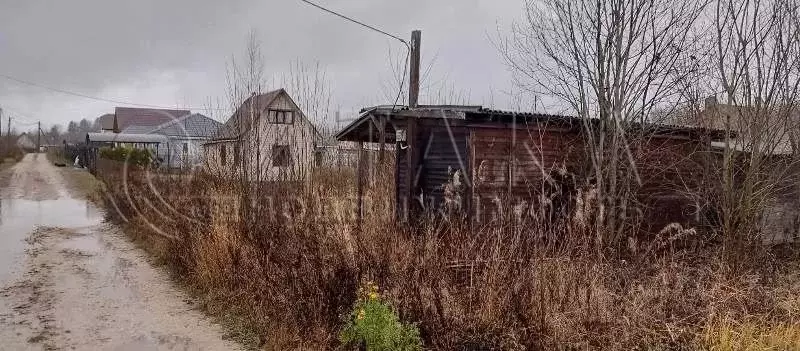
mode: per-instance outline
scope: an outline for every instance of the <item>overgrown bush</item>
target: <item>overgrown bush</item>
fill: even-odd
[[[370,351],[409,351],[422,349],[422,344],[418,330],[415,325],[401,322],[398,316],[386,302],[381,301],[377,286],[370,281],[361,287],[358,300],[345,322],[345,326],[340,335],[340,339],[345,346],[363,346]]]
[[[119,162],[124,162],[130,165],[138,166],[142,167],[150,165],[153,159],[153,156],[150,150],[128,147],[102,147],[98,152],[100,157]]]

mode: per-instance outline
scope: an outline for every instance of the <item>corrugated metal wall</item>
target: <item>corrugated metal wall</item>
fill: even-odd
[[[436,211],[444,208],[446,187],[455,173],[460,170],[460,193],[455,193],[451,191],[448,200],[455,200],[460,208],[465,208],[466,196],[469,179],[469,156],[468,145],[469,133],[465,128],[457,127],[447,128],[441,127],[420,128],[416,136],[418,165],[415,173],[410,175],[407,169],[407,156],[409,149],[401,147],[397,153],[397,173],[396,184],[398,209],[403,209],[405,201],[410,201],[412,208]],[[412,176],[413,198],[408,200],[404,197],[407,192],[407,180],[408,176]],[[398,210],[398,215],[402,218],[406,215]],[[422,204],[418,200],[421,193]],[[449,190],[453,190],[452,183]]]
[[[460,189],[465,190],[466,186],[463,181],[469,173],[468,140],[469,133],[463,128],[438,128],[426,130],[420,139],[420,146],[424,145],[420,159],[420,174],[417,186],[422,191],[425,209],[439,209],[445,204],[445,188],[456,171],[461,171],[461,180]],[[457,200],[458,194],[452,193],[451,200]],[[460,204],[464,206],[462,194]]]
[[[407,207],[405,205],[408,199],[406,199],[407,189],[407,155],[408,149],[404,147],[398,147],[396,155],[396,176],[395,180],[396,194],[396,206],[398,218],[406,218],[406,214],[404,212]]]

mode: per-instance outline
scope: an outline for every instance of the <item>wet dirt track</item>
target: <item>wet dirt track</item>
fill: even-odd
[[[4,175],[9,184],[0,191],[0,326],[0,350],[225,350],[238,348],[232,342],[223,340],[221,327],[213,324],[179,291],[171,283],[165,272],[152,267],[148,262],[145,253],[129,242],[117,228],[102,221],[102,213],[88,201],[71,196],[57,168],[49,164],[44,155],[29,154]]]

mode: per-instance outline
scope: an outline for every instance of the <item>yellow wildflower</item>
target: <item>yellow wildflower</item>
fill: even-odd
[[[360,320],[362,320],[364,318],[365,314],[363,307],[362,309],[360,309],[357,315],[357,319]]]

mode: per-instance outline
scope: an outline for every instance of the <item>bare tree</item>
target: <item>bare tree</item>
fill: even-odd
[[[644,129],[631,127],[651,120],[654,110],[678,103],[680,96],[678,88],[683,75],[678,69],[692,59],[694,26],[707,3],[703,1],[658,0],[554,0],[542,1],[526,0],[525,5],[525,21],[514,25],[509,36],[499,40],[498,47],[515,75],[515,83],[520,89],[552,99],[583,119],[587,147],[587,172],[598,192],[597,217],[595,229],[598,248],[605,238],[613,243],[619,243],[626,231],[622,219],[640,180],[628,141]]]
[[[724,171],[722,177],[723,189],[721,203],[723,228],[726,238],[740,240],[761,239],[764,211],[780,195],[793,189],[798,155],[798,89],[800,85],[800,28],[797,3],[789,0],[719,0],[714,9],[715,75],[727,104],[714,109],[712,117],[728,130],[737,133],[736,137],[727,140],[724,150]]]

